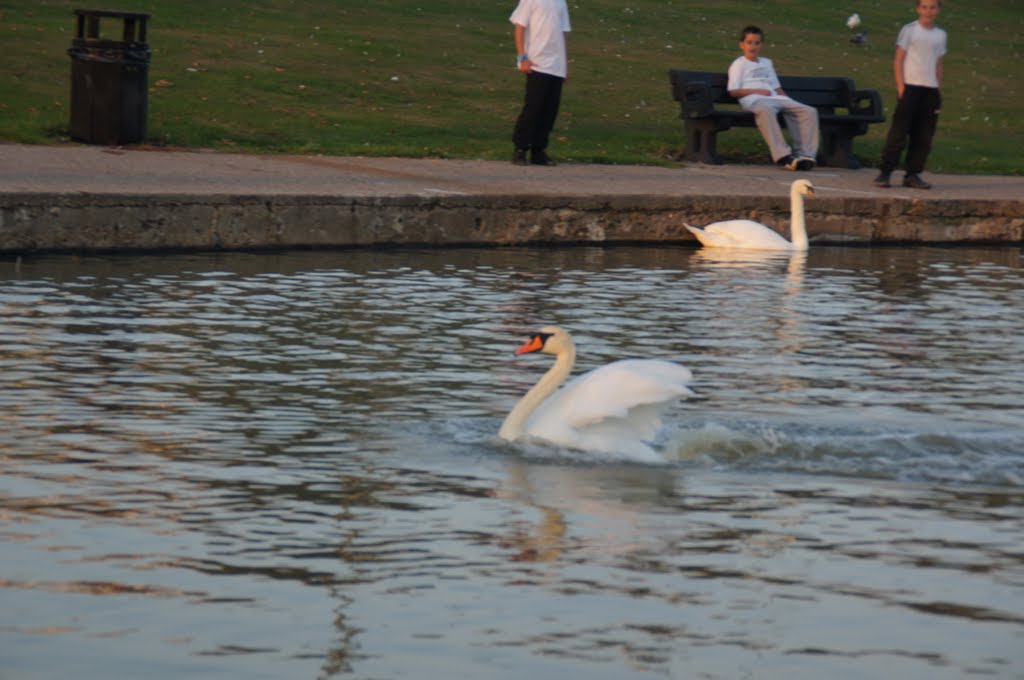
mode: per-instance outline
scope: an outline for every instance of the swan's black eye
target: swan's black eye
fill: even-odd
[[[546,343],[549,338],[554,334],[550,333],[537,333],[534,337],[540,342],[542,346]]]

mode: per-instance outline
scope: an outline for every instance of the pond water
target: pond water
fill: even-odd
[[[1024,268],[1020,249],[816,248],[804,256],[718,256],[682,247],[354,251],[95,257],[52,256],[0,261],[0,677],[7,678],[385,678],[893,678],[1024,678]],[[624,356],[670,359],[692,368],[696,396],[672,408],[658,442],[664,465],[500,442],[495,435],[507,410],[551,363],[547,355],[512,356],[529,332],[552,322],[572,330],[579,349],[578,371]]]

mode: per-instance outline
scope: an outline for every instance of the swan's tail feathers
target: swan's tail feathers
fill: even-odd
[[[707,246],[714,245],[712,237],[703,229],[696,227],[684,222],[684,226],[691,232],[702,245]]]

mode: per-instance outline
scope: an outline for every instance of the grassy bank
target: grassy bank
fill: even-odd
[[[508,17],[515,3],[478,0],[383,0],[374,4],[321,0],[216,0],[206,3],[118,0],[116,9],[151,12],[150,45],[149,141],[153,144],[241,151],[508,159],[511,127],[522,97]],[[880,89],[889,113],[895,98],[891,72],[892,44],[900,25],[914,18],[913,1],[863,0],[851,5],[822,4],[816,0],[685,2],[681,0],[569,0],[574,30],[570,37],[571,75],[551,152],[556,157],[577,162],[666,163],[680,150],[682,124],[668,86],[667,68],[724,69],[737,54],[737,30],[747,22],[759,23],[767,32],[766,52],[782,73],[851,75],[860,86]],[[945,172],[1007,174],[1024,172],[1019,150],[1024,147],[1024,67],[1021,59],[1024,18],[1017,3],[1001,0],[948,1],[939,22],[951,33],[944,88],[945,104],[929,170]],[[5,66],[0,73],[0,139],[42,144],[66,141],[69,119],[70,44],[74,27],[73,7],[108,7],[108,3],[0,1]],[[767,162],[766,148],[754,130],[733,130],[720,138],[721,151],[732,160]],[[876,161],[887,125],[878,125],[855,146],[867,164]],[[870,34],[867,48],[853,45],[844,20],[856,9]],[[120,28],[113,22],[103,32],[117,34]]]

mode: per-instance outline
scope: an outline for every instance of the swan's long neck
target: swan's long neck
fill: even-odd
[[[803,251],[808,250],[809,245],[805,222],[804,202],[804,198],[797,188],[791,189],[791,241],[794,250]]]
[[[533,413],[564,381],[571,372],[574,365],[576,355],[575,348],[571,346],[556,355],[555,363],[540,379],[520,400],[508,415],[499,431],[499,437],[511,441],[517,439],[523,432],[525,424]]]

